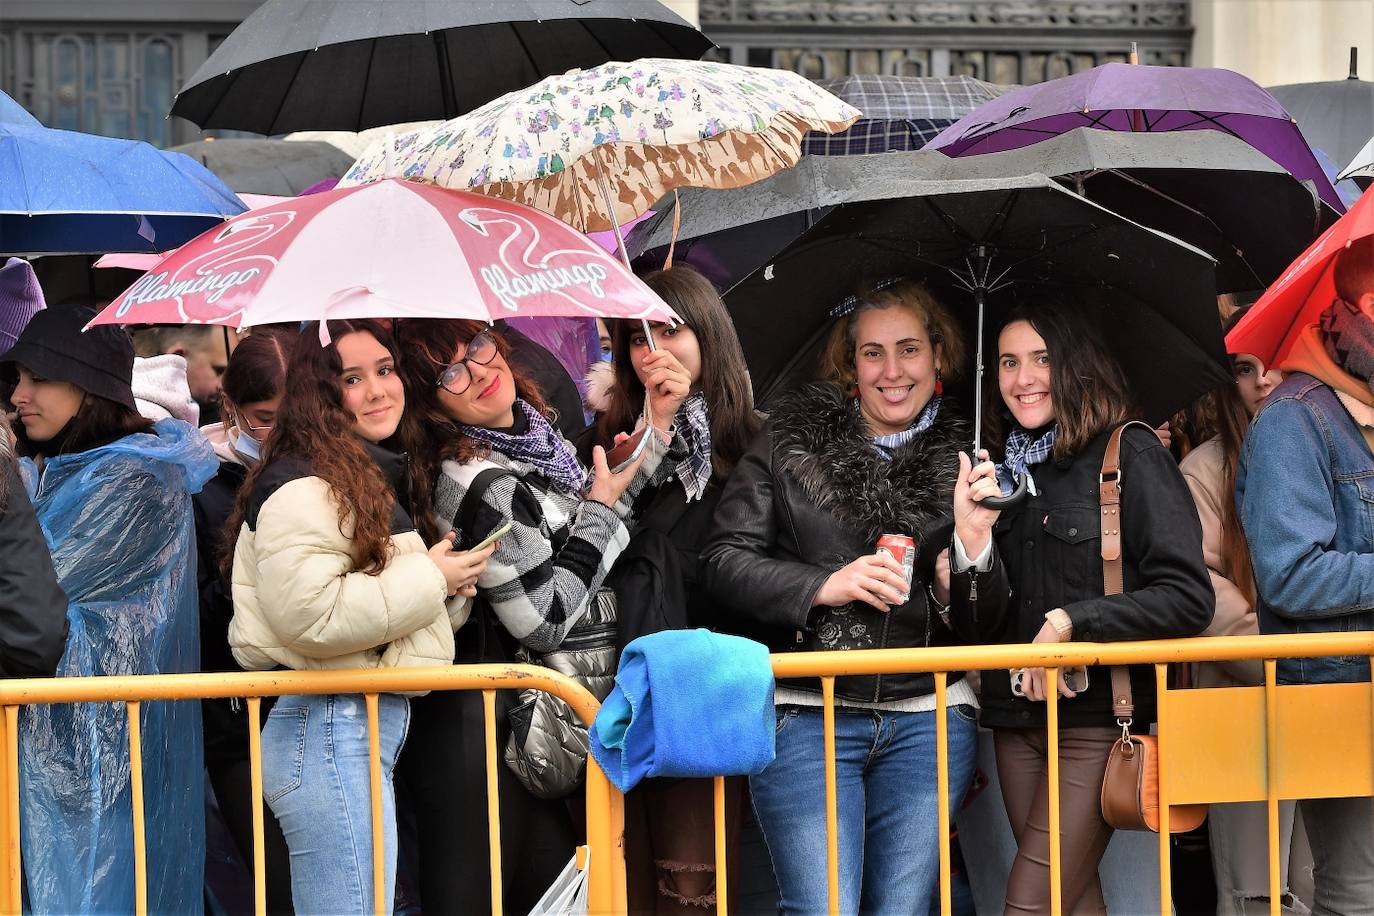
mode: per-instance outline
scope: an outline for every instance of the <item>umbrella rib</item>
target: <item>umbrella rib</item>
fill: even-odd
[[[304,52],[298,55],[298,63],[281,96],[281,102],[266,133],[271,134],[283,132],[277,129],[282,110],[285,106],[297,81],[304,67],[305,60],[310,52]]]
[[[374,38],[371,43],[367,66],[362,84],[362,91],[360,95],[355,123],[361,126],[366,103],[371,73],[376,53],[378,41]]]
[[[588,25],[589,20],[585,20],[579,19],[579,24],[587,34],[598,46],[607,57],[612,60],[615,59],[615,55],[611,50]]]
[[[528,45],[521,34],[518,27],[519,23],[513,21],[509,23],[509,27],[513,35],[529,65],[530,69],[536,76],[536,84],[539,80],[540,69],[536,60]]]
[[[1221,122],[1218,117],[1210,116],[1195,110],[1190,110],[1190,113],[1196,116],[1199,120],[1183,126],[1181,129],[1187,129],[1192,128],[1196,125],[1206,123],[1214,125],[1216,129],[1227,134],[1243,141],[1245,140],[1236,132]]]

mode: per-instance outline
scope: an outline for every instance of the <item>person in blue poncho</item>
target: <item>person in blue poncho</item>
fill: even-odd
[[[16,447],[60,584],[67,595],[70,632],[57,676],[156,674],[197,670],[199,659],[196,565],[191,497],[217,470],[213,449],[197,429],[179,420],[148,421],[137,413],[131,387],[134,352],[126,332],[107,326],[81,332],[95,312],[85,307],[57,307],[38,313],[0,365],[15,386],[11,398],[19,419]],[[22,853],[29,907],[35,913],[120,912],[134,909],[134,858],[127,714],[122,703],[24,706],[20,721]],[[202,736],[198,701],[141,704],[144,809],[147,823],[148,908],[152,912],[190,912],[201,910],[204,850]]]

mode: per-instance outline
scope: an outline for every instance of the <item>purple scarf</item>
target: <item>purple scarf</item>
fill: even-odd
[[[464,433],[471,438],[489,444],[493,449],[510,459],[530,465],[559,489],[567,493],[580,493],[586,478],[586,473],[579,463],[572,447],[546,419],[523,400],[517,399],[515,404],[523,413],[529,425],[524,433],[513,434],[478,426],[463,426]]]

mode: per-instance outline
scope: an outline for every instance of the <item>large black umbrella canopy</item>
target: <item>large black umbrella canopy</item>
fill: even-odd
[[[1298,181],[1282,167],[1241,140],[1219,132],[1121,133],[1080,128],[1046,141],[1015,150],[964,158],[967,165],[988,176],[1043,173],[1109,210],[1185,241],[1217,258],[1216,281],[1218,292],[1254,291],[1269,286],[1339,215],[1320,200],[1313,185]]]
[[[1039,174],[998,179],[908,180],[892,184],[885,198],[841,204],[725,295],[761,402],[809,377],[815,354],[832,326],[834,309],[863,282],[901,276],[923,280],[964,319],[970,345],[977,347],[979,304],[984,301],[989,339],[1008,310],[1020,302],[1053,299],[1081,309],[1100,327],[1127,377],[1133,397],[1147,422],[1158,423],[1231,376],[1214,303],[1214,261],[1199,250],[1107,211]]]
[[[360,130],[410,121],[450,119],[547,76],[611,61],[655,57],[696,59],[713,45],[702,33],[655,0],[330,0],[270,0],[246,17],[189,80],[174,101],[171,112],[204,128],[225,128],[273,134],[302,130]]]
[[[1342,168],[1351,162],[1374,133],[1374,81],[1359,80],[1356,49],[1350,48],[1350,74],[1346,79],[1292,84],[1269,87],[1269,91],[1293,117],[1311,147],[1324,153],[1336,168]]]
[[[352,165],[354,157],[329,143],[317,141],[295,141],[244,139],[218,139],[197,141],[171,148],[200,162],[238,193],[284,196],[295,196],[320,181],[340,178]]]

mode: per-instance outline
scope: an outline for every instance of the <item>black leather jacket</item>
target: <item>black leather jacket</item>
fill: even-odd
[[[967,447],[972,434],[950,399],[944,399],[934,425],[897,450],[889,463],[877,453],[853,398],[833,386],[819,383],[798,391],[779,404],[725,486],[702,557],[705,584],[715,599],[763,628],[772,651],[891,648],[949,644],[955,637],[927,602],[926,587],[938,549],[948,543],[950,508],[959,447]],[[830,574],[873,550],[883,533],[908,535],[936,549],[921,552],[908,603],[884,613],[858,602],[835,608],[812,608],[813,599]],[[867,702],[890,701],[928,694],[934,689],[931,675],[844,676],[835,682],[838,697]],[[819,692],[817,680],[804,679],[788,685]]]

